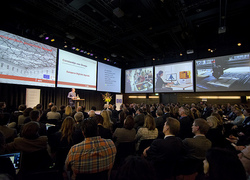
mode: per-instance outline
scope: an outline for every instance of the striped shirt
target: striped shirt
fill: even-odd
[[[87,138],[86,139],[80,143],[73,146],[71,148],[66,159],[65,164],[66,169],[68,170],[72,169],[73,172],[72,179],[75,179],[75,175],[79,173],[95,173],[111,169],[114,163],[116,152],[116,148],[112,140],[108,139],[103,139],[99,136]]]

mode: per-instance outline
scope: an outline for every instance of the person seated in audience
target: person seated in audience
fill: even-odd
[[[97,125],[94,121],[84,120],[82,126],[83,133],[85,140],[78,144],[72,146],[68,154],[65,162],[65,166],[66,170],[74,172],[71,179],[74,180],[78,174],[88,173],[89,174],[102,172],[108,170],[109,174],[113,166],[115,160],[116,152],[116,148],[112,140],[108,139],[104,139],[97,135]]]
[[[248,180],[250,179],[250,145],[247,145],[249,146],[245,146],[247,147],[241,151],[242,152],[238,154],[238,156],[243,165],[244,168],[247,174]]]
[[[47,120],[49,120],[54,119],[58,121],[61,120],[61,116],[59,112],[57,112],[57,106],[53,105],[55,106],[52,106],[51,111],[47,113]]]
[[[62,120],[64,120],[67,116],[71,116],[72,118],[72,114],[73,112],[72,107],[68,105],[67,107],[66,105],[65,112],[64,114],[63,112]]]
[[[108,139],[112,139],[112,135],[111,130],[103,127],[103,122],[104,120],[102,116],[100,115],[96,115],[94,118],[97,123],[98,127],[98,135],[102,137],[100,138]]]
[[[166,119],[166,121],[163,128],[163,132],[165,136],[164,139],[157,139],[152,142],[151,146],[145,149],[143,153],[143,156],[151,162],[156,171],[157,179],[161,180],[162,179],[170,179],[174,177],[176,168],[178,163],[183,155],[185,154],[185,152],[182,141],[179,137],[175,137],[179,133],[180,127],[180,123],[177,119],[170,117]]]
[[[156,127],[155,121],[153,117],[150,115],[146,115],[145,118],[145,122],[143,127],[139,128],[139,129],[135,137],[135,141],[137,142],[136,145],[136,150],[139,150],[139,148],[141,140],[150,139],[156,139],[158,136],[158,129]]]
[[[7,125],[9,121],[9,114],[5,113],[0,113],[0,129],[4,135],[6,140],[6,144],[7,143],[14,141],[14,137],[15,138],[17,137],[17,133],[16,129],[12,128],[9,128]]]
[[[75,128],[79,130],[81,130],[81,124],[84,119],[84,116],[82,112],[77,112],[74,116],[75,121],[76,123]]]
[[[165,105],[163,109],[164,113],[162,116],[162,118],[164,119],[164,123],[168,117],[172,117],[171,113],[170,112],[170,108],[166,106]]]
[[[183,141],[183,143],[185,147],[188,151],[187,153],[187,157],[193,159],[203,160],[205,159],[206,151],[212,147],[212,142],[208,139],[205,136],[209,129],[210,128],[208,124],[205,119],[199,118],[195,120],[192,126],[192,132],[195,136],[192,138],[185,138]]]
[[[124,120],[125,120],[127,116],[126,112],[124,112],[123,110],[118,114],[118,118],[119,118],[117,123],[115,125],[114,123],[113,130],[114,131],[115,131],[117,127],[118,128],[122,128],[124,125]]]
[[[83,113],[84,117],[84,118],[88,118],[88,114],[89,113],[85,112],[86,108],[85,106],[80,106],[82,107],[81,112]]]
[[[125,160],[122,166],[118,169],[117,174],[116,174],[109,179],[113,180],[157,180],[156,175],[156,173],[153,166],[144,158],[137,156],[128,156]]]
[[[40,112],[36,110],[33,110],[30,112],[29,119],[27,118],[24,122],[24,124],[29,123],[27,122],[33,121],[37,122],[39,125],[39,135],[40,135],[42,136],[47,134],[46,129],[46,125],[44,123],[40,122]]]
[[[61,109],[57,111],[60,113],[61,117],[63,116],[63,113],[65,113],[65,107],[66,109],[65,105],[61,105],[60,108]]]
[[[110,116],[108,112],[108,110],[104,110],[101,112],[101,116],[102,116],[104,120],[103,125],[104,128],[109,129],[112,131],[113,129],[113,122],[111,120]]]
[[[72,146],[84,140],[81,130],[75,130],[75,122],[73,118],[69,116],[65,118],[59,131],[52,135],[48,137],[48,142],[51,149],[51,153],[55,156],[56,162],[55,160],[56,164],[55,166],[61,170],[63,169],[64,163],[68,152],[71,147]]]
[[[158,132],[162,132],[164,124],[166,120],[162,117],[163,113],[161,109],[159,107],[156,111],[156,115],[155,122],[156,127],[158,130]]]
[[[0,102],[0,113],[5,113],[6,103],[4,102]]]
[[[246,180],[246,173],[244,168],[241,162],[237,156],[232,152],[228,150],[216,148],[213,148],[208,150],[206,154],[206,158],[203,162],[204,166],[204,174],[208,177],[205,179],[212,180]]]
[[[40,118],[40,122],[45,123],[46,123],[47,119],[47,113],[51,111],[52,106],[54,106],[54,104],[55,103],[51,102],[48,104],[48,108],[43,111],[43,113],[42,113]]]
[[[9,157],[0,157],[0,174],[5,174],[11,177],[9,178],[12,180],[12,179],[16,179],[16,173],[13,165]],[[3,155],[5,152],[5,137],[2,131],[0,131],[0,155]],[[1,180],[1,176],[0,178]]]
[[[134,128],[134,118],[130,115],[128,115],[124,121],[124,127],[122,128],[117,128],[113,134],[113,138],[115,142],[115,145],[118,146],[120,142],[131,142],[135,140],[136,130]]]
[[[189,109],[185,107],[180,107],[179,110],[180,119],[179,117],[180,126],[180,130],[178,136],[179,137],[182,139],[193,137],[193,134],[191,129],[193,121],[192,120],[188,115],[189,115]]]
[[[224,137],[220,128],[218,128],[218,124],[219,120],[214,116],[210,116],[207,118],[207,122],[210,127],[207,133],[206,134],[207,139],[209,139],[212,143],[212,147],[221,147],[221,148],[225,147],[225,137]]]
[[[212,111],[211,116],[215,116],[217,119],[218,120],[217,125],[218,125],[217,128],[223,132],[224,130],[224,125],[223,127],[224,123],[221,115],[215,112],[213,112]]]
[[[11,114],[10,123],[13,122],[17,125],[13,127],[15,128],[18,127],[18,117],[21,115],[23,115],[23,111],[26,109],[26,105],[23,104],[19,105],[18,110],[19,111],[15,111]]]
[[[137,130],[144,125],[145,117],[143,110],[141,108],[136,111],[136,116],[134,117],[135,123],[134,128]]]
[[[30,113],[33,109],[31,108],[26,108],[23,113],[23,115],[20,115],[18,118],[18,127],[19,127],[24,124],[25,119],[27,119],[28,118]]]
[[[38,122],[32,121],[30,122],[29,122],[24,125],[21,133],[22,137],[19,137],[15,138],[13,142],[7,144],[6,147],[6,151],[11,153],[14,152],[28,152],[26,153],[47,149],[47,144],[48,140],[47,136],[40,136],[39,133],[39,128],[40,126]]]

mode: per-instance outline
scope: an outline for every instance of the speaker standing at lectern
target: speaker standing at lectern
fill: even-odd
[[[68,93],[69,105],[72,106],[70,107],[75,106],[75,99],[77,99],[76,95],[75,90],[76,89],[72,88],[71,92]]]

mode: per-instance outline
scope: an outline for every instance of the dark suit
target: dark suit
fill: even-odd
[[[162,116],[155,118],[156,128],[159,129],[157,130],[162,132],[163,130],[163,128],[165,121]]]
[[[140,114],[136,116],[135,115],[134,121],[135,119],[135,123],[134,128],[137,129],[140,127],[142,127],[144,124],[144,119],[145,115],[144,114]]]
[[[182,139],[193,137],[194,134],[192,132],[192,127],[193,121],[187,116],[183,117],[181,117],[179,118],[180,126],[180,130],[178,136],[179,137]]]
[[[169,136],[164,139],[158,139],[153,141],[150,147],[147,151],[147,158],[152,164],[155,168],[156,171],[158,175],[158,179],[164,179],[172,177],[175,173],[175,168],[183,155],[185,153],[183,144],[181,139],[177,137],[173,136]]]
[[[98,132],[99,134],[98,135],[105,139],[112,139],[112,134],[110,130],[111,129],[107,129],[102,126],[103,125],[98,125]]]
[[[166,122],[166,120],[167,118],[172,116],[171,115],[170,113],[164,113],[162,117]]]

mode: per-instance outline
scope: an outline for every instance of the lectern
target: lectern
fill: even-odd
[[[76,102],[76,108],[75,106],[76,110],[79,106],[80,101],[84,101],[86,99],[74,99]]]

